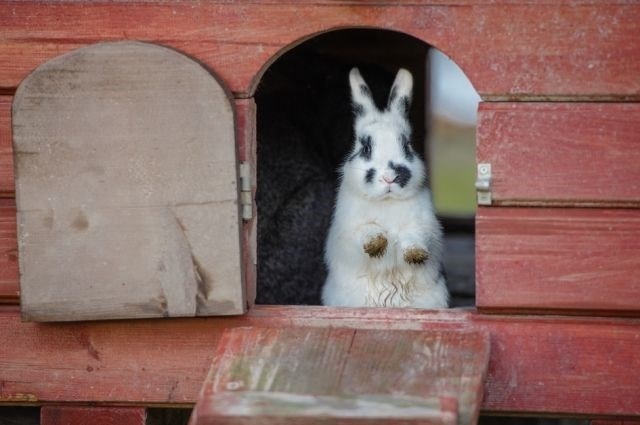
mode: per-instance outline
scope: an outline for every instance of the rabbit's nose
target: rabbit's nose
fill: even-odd
[[[392,176],[384,175],[382,176],[383,180],[388,184],[390,184],[394,182],[396,178],[396,176],[390,177]]]

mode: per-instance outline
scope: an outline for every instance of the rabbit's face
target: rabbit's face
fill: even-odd
[[[355,114],[355,133],[356,139],[352,150],[343,167],[343,182],[362,196],[372,200],[395,199],[405,199],[413,196],[423,187],[425,180],[425,170],[422,161],[413,150],[410,143],[411,131],[407,116],[411,98],[412,75],[402,68],[398,73],[391,90],[387,108],[383,111],[378,110],[373,101],[370,90],[355,67],[350,74],[351,90]]]

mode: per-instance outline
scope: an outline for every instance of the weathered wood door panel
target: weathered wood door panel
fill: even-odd
[[[133,42],[101,43],[66,54],[40,66],[18,87],[13,106],[13,129],[22,310],[24,319],[40,321],[231,314],[243,313],[245,306],[241,271],[236,152],[233,112],[225,91],[211,74],[194,61],[170,49],[155,45]]]
[[[476,303],[479,308],[493,308],[513,310],[595,310],[615,312],[638,312],[640,308],[640,209],[523,208],[479,208],[476,223]]]
[[[640,104],[634,103],[485,103],[480,104],[477,135],[478,143],[477,157],[479,163],[491,163],[491,189],[493,202],[498,205],[539,205],[640,206]]]
[[[216,424],[288,423],[295,424],[366,424],[400,423],[413,424],[471,424],[476,422],[482,397],[482,386],[489,359],[489,338],[485,332],[428,330],[422,331],[337,329],[330,328],[239,328],[226,331],[218,344],[209,374],[206,379],[191,421],[193,425]]]

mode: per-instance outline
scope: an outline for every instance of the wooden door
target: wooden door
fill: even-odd
[[[138,42],[114,42],[91,45],[56,58],[35,69],[18,87],[13,105],[13,129],[22,315],[27,320],[46,321],[238,314],[245,311],[241,266],[236,152],[233,109],[224,89],[208,71],[194,61],[169,48]]]

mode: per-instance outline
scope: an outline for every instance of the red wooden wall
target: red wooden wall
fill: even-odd
[[[0,303],[17,304],[18,277],[12,159],[10,106],[16,87],[27,74],[44,61],[75,48],[100,41],[134,39],[166,44],[196,58],[212,70],[235,95],[240,160],[255,162],[253,91],[262,73],[278,54],[318,32],[349,27],[373,27],[405,32],[441,49],[461,66],[483,98],[478,125],[478,161],[492,163],[494,206],[479,208],[477,219],[477,305],[482,313],[516,313],[508,316],[460,312],[414,312],[377,310],[283,309],[254,308],[247,317],[78,324],[21,324],[16,306],[0,307],[0,339],[11,342],[0,347],[0,403],[92,402],[143,405],[149,403],[193,403],[217,340],[225,328],[239,326],[330,326],[402,328],[478,326],[489,331],[492,339],[492,356],[483,407],[484,412],[596,415],[617,418],[640,415],[638,347],[640,319],[601,317],[637,314],[640,309],[640,212],[640,153],[640,44],[638,36],[640,5],[635,1],[574,0],[569,2],[485,0],[414,0],[367,2],[315,0],[289,1],[266,0],[201,2],[172,0],[123,2],[45,1],[0,1]],[[250,282],[252,270],[253,222],[245,224],[245,262]],[[576,313],[595,317],[526,316],[521,313]]]
[[[475,329],[491,334],[490,360],[482,409],[484,413],[516,413],[581,415],[640,418],[640,393],[637,389],[640,378],[640,319],[507,315],[488,315],[465,311],[401,311],[369,309],[340,309],[257,306],[241,317],[148,320],[52,324],[20,323],[17,307],[6,307],[0,311],[0,335],[11,344],[0,345],[1,376],[0,401],[12,403],[28,402],[51,403],[65,402],[144,405],[149,404],[167,404],[188,406],[195,402],[224,329],[245,326],[282,327],[298,326],[409,330],[432,329],[436,330]]]
[[[610,102],[583,103],[580,97],[554,102],[485,102],[480,105],[477,139],[477,161],[492,164],[492,206],[478,209],[476,224],[476,306],[485,311],[547,311],[583,314],[639,315],[640,309],[640,217],[640,103],[630,102],[619,89],[611,87]]]
[[[612,1],[575,0],[570,2],[481,0],[411,0],[367,2],[316,0],[258,0],[250,2],[229,1],[107,2],[75,2],[3,1],[0,10],[3,37],[0,41],[0,87],[8,89],[17,86],[28,72],[44,61],[61,53],[96,41],[130,39],[153,41],[172,46],[198,59],[217,72],[228,86],[241,97],[251,94],[265,63],[274,59],[277,53],[314,34],[332,29],[348,27],[373,27],[401,31],[415,36],[441,49],[461,66],[485,100],[569,98],[637,100],[640,96],[640,82],[637,77],[640,55],[637,39],[637,23],[640,19],[640,11],[634,1]]]

